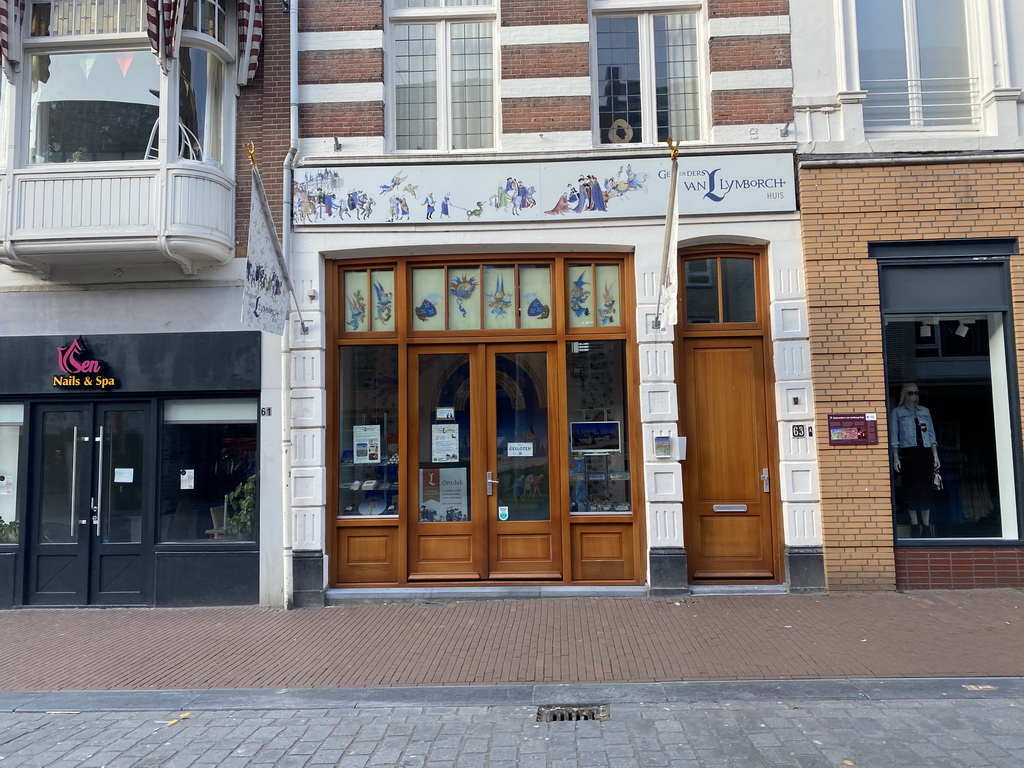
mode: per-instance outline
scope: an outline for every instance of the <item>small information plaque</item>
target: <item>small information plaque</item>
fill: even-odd
[[[862,413],[858,414],[828,414],[829,445],[872,445],[878,443],[877,426],[877,415],[873,413]]]

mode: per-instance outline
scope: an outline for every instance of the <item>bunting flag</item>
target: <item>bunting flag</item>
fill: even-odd
[[[279,240],[265,192],[257,167],[253,164],[251,202],[248,238],[248,250],[242,310],[242,324],[248,327],[280,335],[285,333],[290,308],[289,297],[292,289]]]
[[[0,0],[0,62],[9,80],[13,83],[14,65],[21,63],[22,41],[22,29],[25,16],[25,0]]]
[[[672,152],[669,188],[663,246],[663,256],[661,268],[661,279],[658,286],[657,309],[653,328],[660,329],[674,326],[678,319],[679,284],[677,246],[678,242],[678,208],[677,189],[678,169],[677,152],[678,142],[673,143],[671,137],[668,142]]]
[[[237,84],[241,86],[249,85],[255,76],[258,66],[258,59],[261,47],[263,34],[263,0],[238,0],[238,19]]]

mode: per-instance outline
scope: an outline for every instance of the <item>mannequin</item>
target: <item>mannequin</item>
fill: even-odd
[[[902,477],[902,487],[897,493],[901,501],[908,507],[913,536],[935,536],[935,528],[931,523],[930,514],[934,499],[934,474],[940,467],[935,429],[929,409],[920,404],[920,391],[916,383],[905,383],[901,389],[899,404],[891,413],[889,421],[890,446],[893,471]]]

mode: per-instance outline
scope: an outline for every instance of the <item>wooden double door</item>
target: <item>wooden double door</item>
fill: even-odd
[[[547,343],[513,344],[483,343],[410,347],[408,365],[409,387],[410,461],[403,461],[412,513],[409,521],[409,580],[416,581],[556,580],[562,579],[561,519],[561,486],[557,445],[561,445],[557,409],[550,396],[557,391],[555,345]]]

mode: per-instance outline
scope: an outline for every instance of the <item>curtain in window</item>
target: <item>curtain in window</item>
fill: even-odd
[[[238,7],[238,43],[237,66],[237,84],[242,86],[251,84],[257,70],[263,32],[263,0],[239,0]]]
[[[9,80],[13,77],[13,69],[7,64],[16,64],[21,62],[21,32],[22,22],[25,17],[25,0],[0,0],[0,62],[4,67]]]

